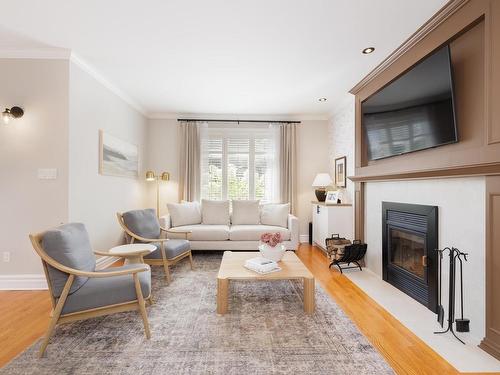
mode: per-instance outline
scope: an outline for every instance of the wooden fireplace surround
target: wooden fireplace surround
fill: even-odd
[[[402,180],[478,176],[486,176],[486,335],[481,344],[481,348],[500,359],[500,292],[494,288],[500,286],[500,0],[451,0],[439,11],[350,91],[355,97],[355,174],[349,177],[355,184],[354,200],[355,204],[355,238],[364,239],[364,194],[365,184],[374,181]],[[374,161],[367,160],[367,150],[361,130],[361,102],[391,82],[437,48],[449,43],[455,82],[457,122],[459,142],[441,147]]]

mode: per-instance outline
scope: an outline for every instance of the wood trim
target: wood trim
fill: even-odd
[[[348,92],[355,95],[356,95],[380,74],[423,39],[463,6],[471,0],[451,0],[446,4],[432,17],[393,52],[378,65],[356,85]]]
[[[423,179],[445,178],[460,177],[483,176],[491,176],[500,175],[500,162],[494,162],[492,163],[484,163],[471,165],[421,170],[387,174],[362,175],[350,176],[348,177],[351,181],[356,182],[383,181],[396,180]]]

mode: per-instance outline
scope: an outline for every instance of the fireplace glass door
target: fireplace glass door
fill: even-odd
[[[394,265],[403,269],[417,277],[423,280],[425,279],[425,268],[424,264],[425,258],[425,235],[420,234],[399,229],[391,228],[390,231],[390,262]]]

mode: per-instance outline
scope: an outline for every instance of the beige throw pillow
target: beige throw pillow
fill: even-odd
[[[208,200],[202,199],[202,220],[203,224],[226,225],[230,225],[229,200],[222,201]]]
[[[188,225],[201,224],[202,220],[201,210],[199,202],[184,202],[182,203],[168,203],[167,206],[170,214],[172,226],[173,227]]]
[[[288,227],[288,217],[290,210],[290,203],[284,204],[266,204],[261,206],[261,224],[266,225],[278,226],[286,228]]]
[[[260,224],[260,209],[259,200],[232,200],[232,211],[231,222],[233,225],[246,224]]]

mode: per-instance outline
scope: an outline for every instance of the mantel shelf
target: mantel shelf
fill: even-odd
[[[350,176],[347,178],[354,182],[386,181],[393,180],[427,179],[460,177],[481,176],[487,176],[500,175],[500,162],[495,162],[493,163],[485,163],[470,165],[431,169],[414,171],[410,171],[394,173]]]

